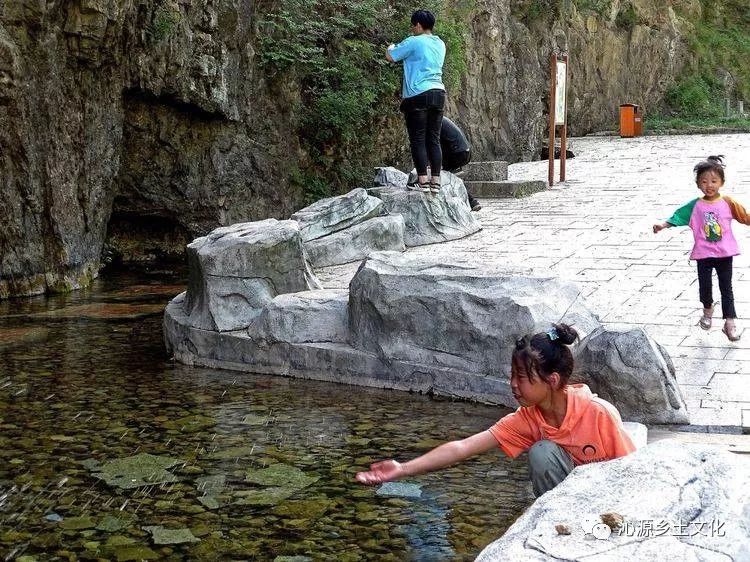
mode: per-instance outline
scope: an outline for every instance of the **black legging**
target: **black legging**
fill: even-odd
[[[440,137],[445,99],[445,90],[433,89],[412,97],[404,99],[401,106],[405,118],[407,130],[409,137],[412,157],[418,176],[423,176],[427,174],[427,167],[429,162],[432,176],[439,176],[442,166],[442,155],[440,143]]]
[[[712,269],[716,270],[721,294],[722,314],[724,319],[733,319],[737,317],[734,304],[734,300],[732,286],[732,257],[725,257],[723,258],[706,258],[696,260],[697,264],[699,288],[699,297],[704,308],[711,308],[713,305],[712,288]]]

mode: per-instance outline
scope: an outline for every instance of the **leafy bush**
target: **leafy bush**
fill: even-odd
[[[668,92],[666,101],[673,116],[691,119],[706,119],[721,117],[724,113],[724,100],[728,96],[750,101],[750,24],[750,15],[746,0],[724,0],[720,2],[701,0],[703,8],[700,20],[694,21],[695,31],[688,36],[691,57],[679,80]],[[732,84],[725,84],[721,76],[729,76]]]

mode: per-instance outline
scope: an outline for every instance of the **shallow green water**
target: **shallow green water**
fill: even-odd
[[[422,487],[420,498],[383,497],[353,481],[354,473],[374,461],[393,456],[404,460],[437,444],[487,428],[506,411],[500,409],[397,392],[188,367],[170,362],[164,351],[159,310],[179,288],[181,277],[166,272],[152,275],[123,274],[98,280],[92,290],[65,296],[0,302],[0,560],[291,560],[282,557],[305,556],[296,560],[470,560],[506,529],[531,500],[525,463],[509,461],[498,451],[453,468],[409,481]],[[118,467],[107,462],[135,456],[141,464],[156,463],[140,475],[107,473]],[[183,531],[164,536],[151,526]],[[168,458],[162,464],[145,454]]]

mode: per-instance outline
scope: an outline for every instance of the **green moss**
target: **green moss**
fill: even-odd
[[[174,33],[181,20],[181,13],[161,6],[155,10],[151,23],[146,32],[154,43],[162,42],[170,38]]]

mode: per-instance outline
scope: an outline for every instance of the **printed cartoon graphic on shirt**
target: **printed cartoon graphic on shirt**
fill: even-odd
[[[703,230],[707,241],[712,242],[718,242],[722,240],[722,229],[714,212],[710,211],[704,212]]]

